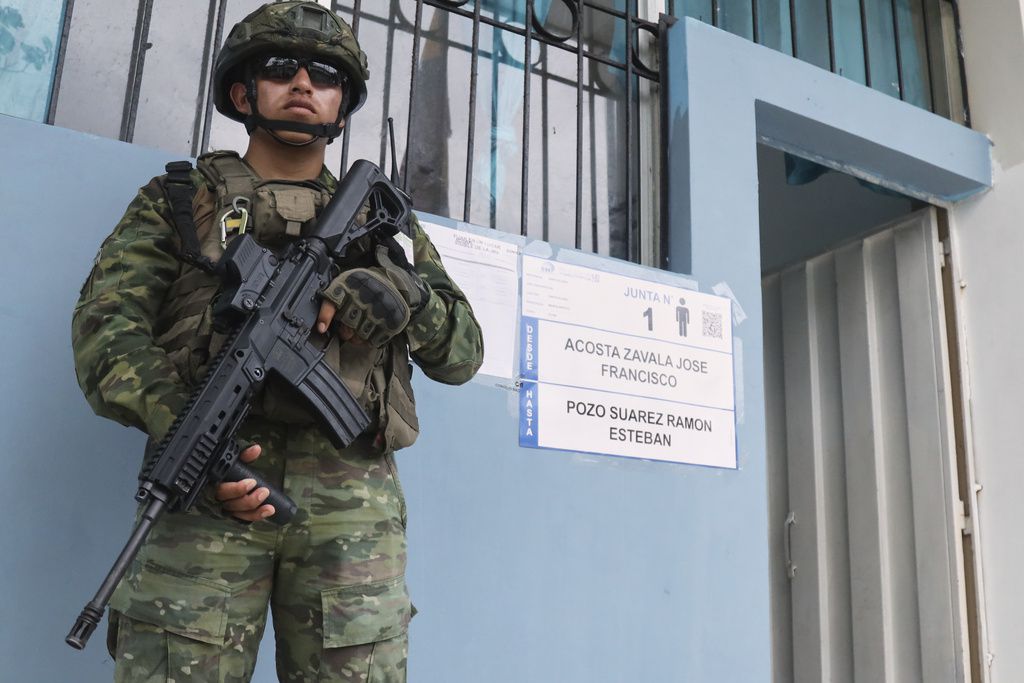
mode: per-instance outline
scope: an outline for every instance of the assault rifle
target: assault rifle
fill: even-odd
[[[209,483],[255,479],[258,487],[268,487],[270,494],[264,503],[273,505],[276,513],[269,520],[283,525],[296,513],[296,504],[240,462],[236,433],[250,411],[252,398],[272,373],[294,387],[309,403],[335,448],[347,447],[367,426],[370,419],[338,375],[325,363],[323,350],[308,340],[321,308],[317,294],[328,284],[355,239],[367,234],[387,244],[400,229],[407,232],[412,210],[409,199],[372,163],[360,159],[350,170],[310,231],[279,255],[260,245],[247,233],[234,238],[216,267],[223,280],[212,311],[219,328],[232,331],[211,364],[209,372],[143,468],[136,498],[142,508],[141,518],[96,595],[83,609],[65,640],[74,649],[83,649],[102,617],[107,603],[153,526],[164,511],[188,511]],[[370,208],[365,224],[356,225],[357,215],[367,202]]]

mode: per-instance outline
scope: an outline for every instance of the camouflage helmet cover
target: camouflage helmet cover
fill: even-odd
[[[236,109],[230,98],[230,89],[234,81],[239,81],[238,68],[244,66],[249,59],[262,54],[277,53],[288,55],[297,54],[319,57],[341,68],[348,77],[348,91],[345,98],[347,105],[341,116],[346,117],[360,108],[366,99],[366,81],[369,77],[366,55],[361,49],[349,25],[333,12],[315,2],[282,1],[265,4],[242,19],[231,29],[217,58],[213,81],[215,106],[221,114],[238,121],[244,121],[246,116]]]

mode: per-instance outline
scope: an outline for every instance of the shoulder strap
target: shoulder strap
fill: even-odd
[[[251,197],[254,190],[262,181],[249,166],[234,151],[220,151],[202,155],[197,161],[197,167],[212,183],[216,190],[221,205],[230,205],[234,197],[238,196]]]
[[[193,210],[193,203],[195,188],[191,178],[192,164],[188,161],[169,162],[165,167],[167,174],[164,186],[171,208],[173,223],[180,240],[180,260],[208,272],[214,272],[216,265],[212,260],[202,254],[195,224]]]

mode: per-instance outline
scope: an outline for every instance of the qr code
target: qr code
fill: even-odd
[[[717,312],[703,311],[702,322],[703,335],[707,337],[722,339],[722,314]]]

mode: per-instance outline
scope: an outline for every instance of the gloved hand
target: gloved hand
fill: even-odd
[[[325,303],[321,311],[321,319],[331,316],[329,303],[336,307],[332,318],[344,327],[350,328],[358,338],[376,346],[382,345],[404,330],[411,317],[423,309],[429,300],[430,294],[428,287],[416,273],[395,264],[390,258],[386,247],[378,246],[375,255],[380,265],[376,267],[351,269],[342,273],[331,282],[322,293]]]

